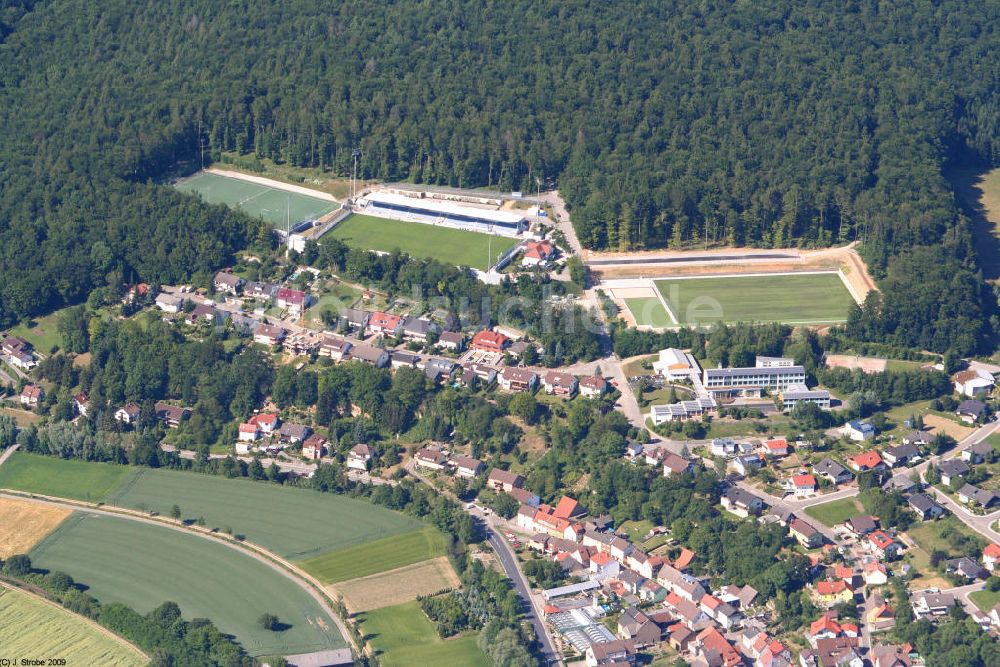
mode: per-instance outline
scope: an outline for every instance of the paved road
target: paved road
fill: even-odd
[[[579,240],[575,228],[572,224],[570,216],[566,208],[565,203],[558,191],[547,191],[541,196],[541,200],[552,206],[555,215],[555,219],[551,221],[563,234],[573,253],[577,255],[581,255],[583,251],[582,245]]]

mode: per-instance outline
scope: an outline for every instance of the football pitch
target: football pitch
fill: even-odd
[[[213,173],[202,172],[177,183],[175,187],[182,192],[197,193],[206,203],[223,204],[240,209],[252,216],[267,221],[275,228],[284,229],[287,219],[293,227],[300,222],[317,218],[339,207],[337,203],[324,199]]]
[[[517,239],[416,222],[407,222],[359,214],[354,214],[335,226],[328,234],[349,246],[383,252],[391,252],[397,249],[416,258],[431,258],[450,264],[467,266],[485,271],[505,252],[518,243]]]
[[[217,542],[168,528],[115,517],[76,513],[29,552],[34,567],[65,572],[88,587],[87,592],[105,603],[122,602],[144,615],[168,600],[177,603],[186,619],[209,618],[224,632],[235,636],[251,656],[312,652],[346,646],[333,622],[309,594],[259,560]],[[257,618],[268,612],[290,627],[278,632],[261,628]]]
[[[779,322],[789,324],[837,324],[845,321],[853,299],[837,273],[801,273],[792,274],[748,275],[682,279],[662,279],[654,281],[656,286],[682,325],[701,326],[722,322]]]

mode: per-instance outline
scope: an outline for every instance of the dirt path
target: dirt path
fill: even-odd
[[[27,589],[13,586],[5,582],[0,581],[0,589],[4,589],[19,592],[49,606],[59,610],[64,613],[74,616],[88,625],[97,632],[121,645],[129,648],[144,658],[147,662],[150,661],[150,656],[144,652],[141,648],[124,638],[112,632],[95,621],[77,613]]]
[[[336,198],[329,194],[321,191],[276,180],[260,176],[255,176],[236,171],[226,170],[212,167],[205,169],[205,172],[249,182],[281,190],[312,197],[332,202],[339,202]]]

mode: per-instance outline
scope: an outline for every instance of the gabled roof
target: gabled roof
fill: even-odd
[[[943,474],[951,476],[959,476],[967,474],[971,469],[967,464],[959,459],[952,458],[942,461],[938,464],[938,470]]]
[[[881,455],[875,450],[870,450],[853,456],[848,459],[860,468],[873,468],[882,463]]]
[[[579,513],[580,511],[579,503],[574,499],[564,495],[559,501],[552,513],[554,516],[567,519]]]
[[[302,305],[305,300],[305,294],[303,291],[287,288],[279,288],[276,294],[276,299],[291,303]]]
[[[896,542],[895,539],[883,530],[876,530],[867,536],[868,540],[880,549],[885,549]]]
[[[797,488],[815,487],[817,483],[815,476],[811,474],[797,474],[792,477],[792,483]]]
[[[689,566],[696,554],[688,548],[682,548],[681,552],[678,556],[673,565],[677,570],[682,570]]]

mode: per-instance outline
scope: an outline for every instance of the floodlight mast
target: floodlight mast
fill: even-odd
[[[358,159],[361,155],[361,150],[356,148],[352,151],[352,155],[354,163],[352,181],[352,193],[351,197],[353,203],[353,200],[356,196],[356,189],[357,169]]]

